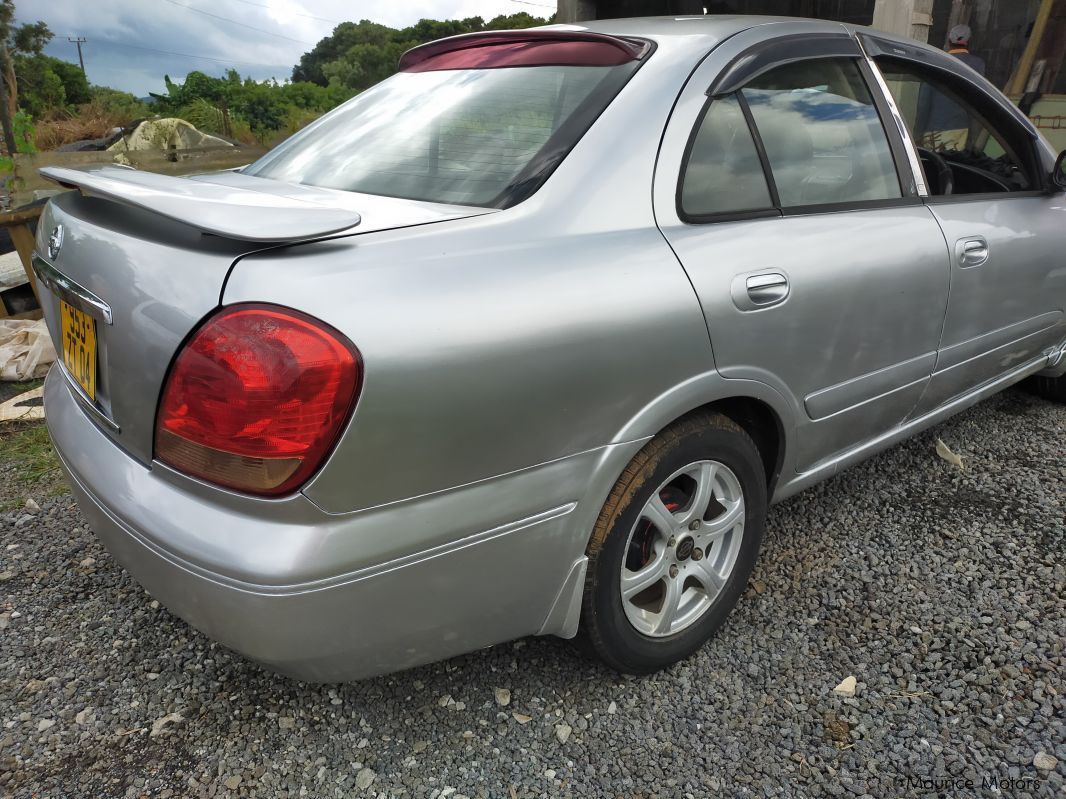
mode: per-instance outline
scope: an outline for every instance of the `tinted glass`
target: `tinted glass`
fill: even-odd
[[[869,201],[900,198],[902,194],[891,151],[875,105],[856,64],[850,59],[824,59],[803,61],[777,68],[759,77],[742,90],[764,144],[782,207]]]
[[[686,214],[696,216],[771,208],[773,205],[753,138],[736,96],[732,95],[712,101],[695,137],[685,170],[682,186],[681,205]]]
[[[531,178],[526,170],[563,157],[612,98],[636,64],[617,66],[558,66],[449,70],[398,74],[357,96],[246,168],[247,173],[278,180],[366,193],[475,206],[505,205],[508,191]]]
[[[938,154],[951,172],[951,194],[979,193],[1024,190],[1033,185],[1022,169],[1021,163],[1003,135],[988,124],[980,111],[939,82],[929,80],[910,68],[894,64],[881,67],[883,75],[918,148],[930,193],[934,195],[945,194],[948,184],[939,173],[943,168],[936,158],[930,157],[929,152]]]

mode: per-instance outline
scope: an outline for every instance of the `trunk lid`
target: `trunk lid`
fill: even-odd
[[[57,195],[46,207],[40,222],[34,262],[43,313],[62,362],[65,303],[89,314],[95,333],[95,395],[92,400],[64,366],[64,375],[90,417],[121,447],[143,463],[151,462],[156,411],[167,370],[180,345],[200,322],[218,306],[229,271],[242,255],[319,238],[338,228],[354,235],[487,213],[486,209],[449,206],[304,187],[233,173],[175,178],[116,168],[85,170],[49,170],[48,177],[81,190]]]
[[[55,167],[40,169],[41,175],[65,187],[76,188],[85,196],[96,197],[147,210],[210,234],[241,241],[270,242],[311,239],[357,226],[361,220],[359,214],[351,210],[336,207],[329,192],[294,186],[286,193],[256,190],[252,187],[206,181],[195,181],[140,171],[120,166],[105,165],[79,169]]]

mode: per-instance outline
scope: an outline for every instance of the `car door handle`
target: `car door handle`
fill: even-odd
[[[789,283],[787,277],[778,271],[748,276],[745,283],[748,298],[756,306],[762,307],[782,302],[787,298],[789,291]]]
[[[990,253],[987,240],[979,236],[959,240],[956,245],[956,255],[959,266],[963,268],[970,268],[982,265],[988,261]]]

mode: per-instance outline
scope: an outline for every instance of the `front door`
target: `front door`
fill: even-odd
[[[929,190],[928,206],[942,229],[951,255],[951,285],[942,341],[934,376],[915,413],[919,415],[1033,361],[1066,338],[1066,208],[1061,195],[1043,192],[1040,162],[1032,135],[1018,121],[998,110],[996,101],[948,74],[906,59],[881,57],[877,62],[918,147]]]
[[[915,193],[912,180],[898,176],[899,142],[890,145],[868,82],[872,75],[859,57],[823,57],[788,63],[760,74],[732,93],[710,98],[698,118],[680,168],[676,219],[669,208],[657,208],[660,225],[690,277],[705,312],[716,368],[726,377],[759,380],[774,387],[792,402],[798,421],[796,463],[799,472],[900,424],[925,391],[934,363],[947,301],[949,266],[942,230]],[[677,112],[671,125],[693,125]]]

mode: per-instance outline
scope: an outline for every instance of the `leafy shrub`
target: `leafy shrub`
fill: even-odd
[[[12,124],[15,141],[15,150],[19,153],[32,153],[37,152],[36,139],[36,132],[31,115],[19,110],[12,120]],[[0,157],[0,182],[6,184],[13,171],[13,159],[7,155]]]
[[[124,120],[124,124],[150,116],[150,107],[132,94],[108,87],[98,86],[92,86],[90,90],[91,97],[90,104],[95,112],[105,115],[109,115]]]

